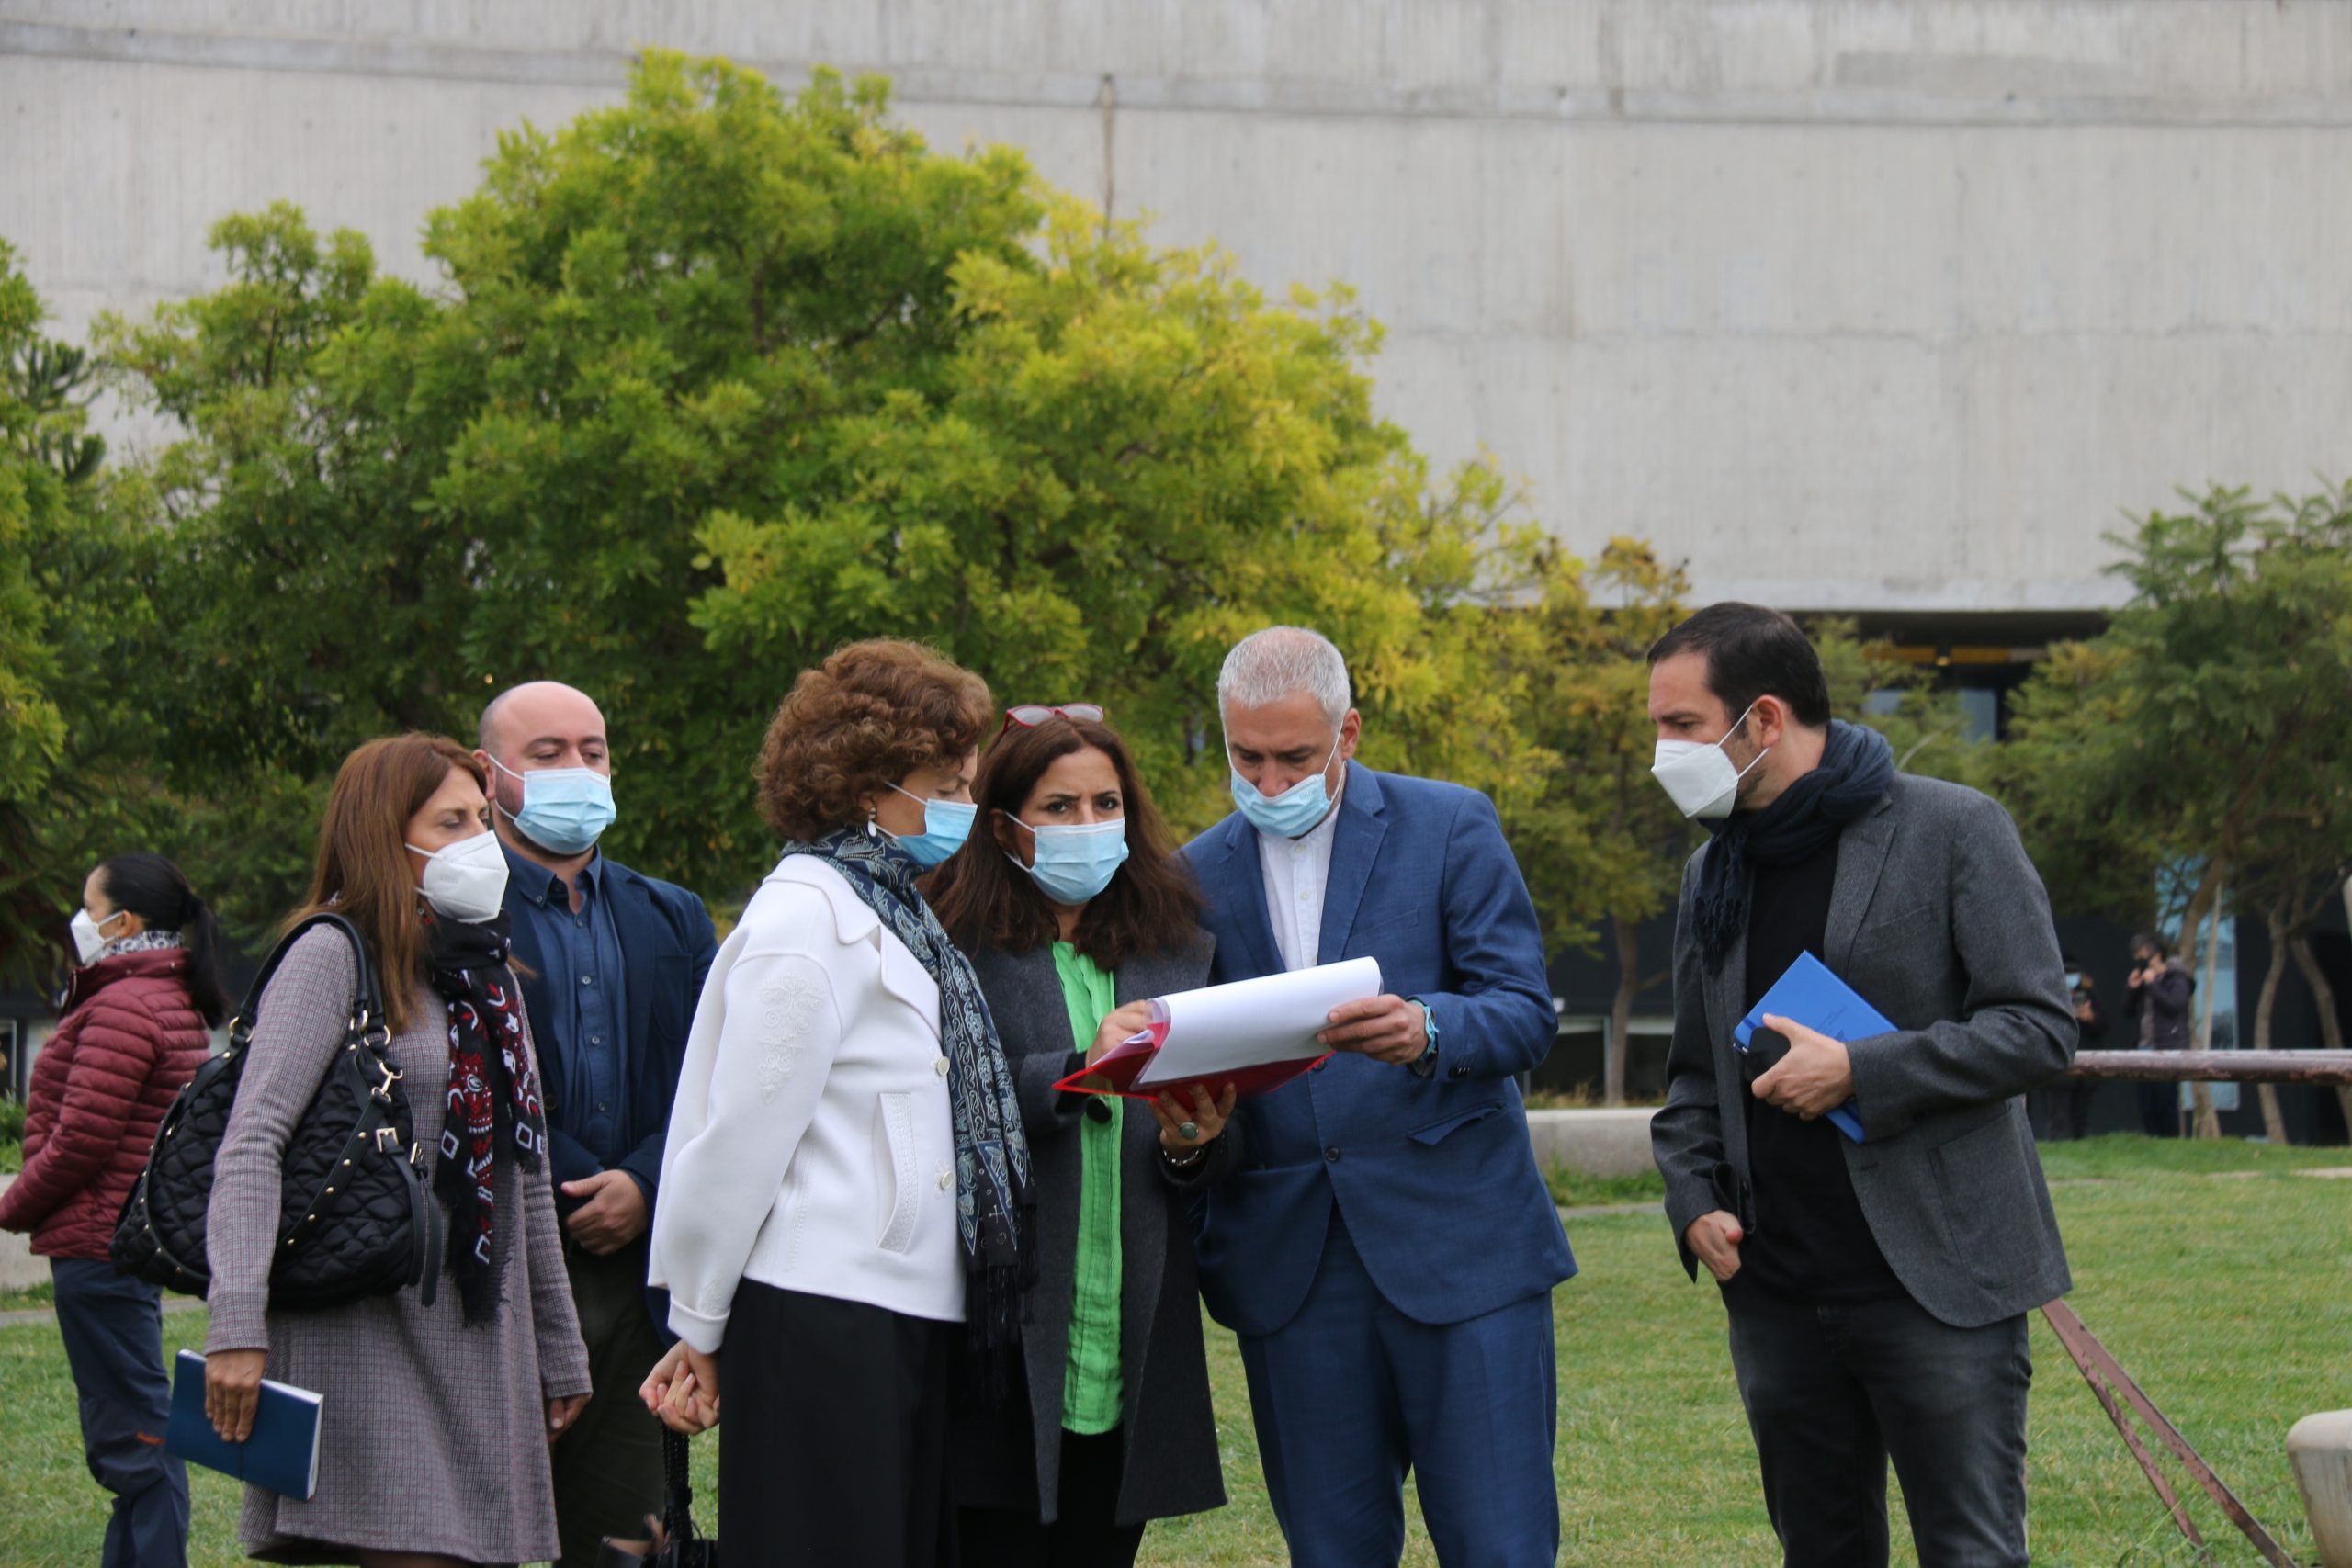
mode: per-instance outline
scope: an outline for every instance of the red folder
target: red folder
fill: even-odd
[[[1136,1088],[1133,1082],[1156,1054],[1166,1036],[1169,1024],[1163,1020],[1127,1040],[1088,1066],[1059,1080],[1055,1088],[1070,1092],[1107,1095],[1148,1100],[1164,1095],[1172,1096],[1180,1106],[1190,1105],[1193,1088],[1205,1087],[1214,1101],[1228,1083],[1236,1087],[1240,1099],[1264,1093],[1288,1083],[1327,1058],[1329,1054],[1218,1072],[1196,1077],[1177,1077]]]

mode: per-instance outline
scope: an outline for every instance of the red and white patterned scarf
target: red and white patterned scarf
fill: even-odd
[[[449,1264],[458,1284],[466,1324],[486,1323],[495,1318],[500,1296],[495,1217],[495,1164],[499,1148],[509,1145],[519,1168],[535,1168],[546,1143],[544,1107],[526,1040],[518,988],[509,964],[507,918],[503,914],[479,925],[430,917],[428,975],[447,1005],[450,1063],[434,1187],[449,1212]]]

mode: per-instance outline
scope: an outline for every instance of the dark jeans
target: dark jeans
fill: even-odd
[[[2177,1081],[2150,1082],[2144,1081],[2136,1085],[2144,1134],[2152,1137],[2177,1137],[2179,1131],[2178,1116],[2179,1089]]]
[[[1143,1524],[1119,1525],[1114,1512],[1123,1472],[1124,1433],[1115,1430],[1088,1437],[1065,1430],[1061,1436],[1057,1519],[1051,1525],[1041,1522],[1035,1514],[966,1506],[958,1510],[959,1561],[974,1568],[1132,1568],[1144,1534]]]
[[[728,1568],[925,1568],[954,1560],[954,1514],[947,1480],[948,1359],[962,1325],[906,1316],[877,1306],[788,1291],[744,1279],[735,1292],[721,1359],[725,1421],[719,1452],[719,1534]]]
[[[101,1568],[185,1568],[190,1495],[185,1466],[162,1448],[170,1410],[170,1385],[163,1365],[159,1288],[119,1276],[103,1260],[54,1258],[51,1262],[55,1311],[76,1389],[87,1467],[95,1480],[115,1496],[100,1557]]]
[[[1940,1323],[1907,1297],[1850,1305],[1815,1305],[1782,1297],[1736,1278],[1724,1292],[1736,1374],[1758,1449],[1768,1510],[1790,1568],[1884,1568],[1889,1557],[1885,1470],[1893,1459],[1922,1568],[2021,1568],[2027,1563],[2025,1477],[2027,1395],[2031,1375],[2024,1315],[1966,1330]]]
[[[565,1236],[564,1258],[590,1368],[592,1395],[577,1421],[551,1448],[552,1480],[562,1553],[558,1568],[594,1568],[604,1536],[639,1540],[646,1535],[645,1516],[661,1512],[663,1486],[662,1426],[639,1399],[638,1389],[664,1350],[646,1309],[647,1243],[642,1239],[607,1257],[594,1255]]]

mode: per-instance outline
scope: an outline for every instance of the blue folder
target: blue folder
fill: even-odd
[[[168,1453],[298,1500],[309,1500],[316,1492],[319,1466],[322,1395],[265,1379],[252,1433],[244,1442],[233,1444],[222,1438],[205,1414],[205,1358],[185,1348],[176,1355],[172,1403],[164,1446]]]
[[[1767,1014],[1785,1018],[1845,1043],[1896,1032],[1896,1027],[1808,951],[1798,958],[1733,1031],[1735,1047],[1744,1053]],[[1849,1100],[1826,1113],[1828,1119],[1854,1143],[1864,1142],[1864,1129]]]

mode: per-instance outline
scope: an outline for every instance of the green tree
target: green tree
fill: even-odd
[[[139,772],[119,761],[145,746],[130,692],[145,608],[139,534],[123,526],[121,497],[103,471],[104,444],[86,428],[94,367],[83,351],[41,335],[42,306],[7,244],[0,241],[0,982],[36,979],[62,957],[65,914],[80,901],[82,878],[97,858],[137,840],[149,792]]]
[[[1603,1100],[1610,1106],[1623,1103],[1629,1025],[1636,998],[1668,976],[1668,954],[1650,954],[1645,973],[1640,928],[1672,905],[1682,868],[1700,836],[1650,776],[1657,732],[1647,716],[1648,649],[1686,615],[1686,575],[1637,540],[1612,538],[1592,568],[1555,556],[1544,598],[1527,613],[1532,630],[1520,651],[1521,729],[1548,761],[1539,785],[1507,802],[1505,826],[1531,885],[1549,947],[1594,951],[1606,934],[1617,974],[1603,1055]]]
[[[942,157],[888,118],[882,85],[822,74],[794,98],[730,64],[650,52],[622,105],[503,138],[477,194],[429,220],[424,248],[447,276],[433,291],[379,276],[360,236],[318,237],[290,207],[226,220],[214,231],[229,284],[104,336],[134,387],[183,434],[144,469],[168,549],[164,637],[177,649],[157,694],[175,717],[174,783],[218,807],[200,820],[218,860],[241,871],[249,916],[282,907],[300,872],[300,833],[338,757],[364,737],[408,726],[463,731],[496,686],[551,675],[594,693],[609,715],[623,806],[614,852],[716,894],[748,884],[770,852],[747,776],[767,715],[801,667],[854,636],[921,636],[984,673],[1010,699],[1091,697],[1110,705],[1186,827],[1216,816],[1225,776],[1210,692],[1227,642],[1268,620],[1310,620],[1350,649],[1369,718],[1368,755],[1510,791],[1532,776],[1494,659],[1512,623],[1491,611],[1526,586],[1540,546],[1492,463],[1435,479],[1399,430],[1374,415],[1365,366],[1380,336],[1341,291],[1268,300],[1216,249],[1164,251],[1042,186],[1011,151]]]
[[[2180,513],[2151,512],[2117,540],[2134,597],[2099,638],[2057,651],[2019,694],[2015,744],[2005,748],[1999,769],[2045,874],[2059,867],[2076,905],[2135,921],[2177,916],[2186,960],[2198,970],[2219,919],[2247,909],[2275,925],[2290,952],[2340,879],[2352,839],[2352,488],[2331,486],[2309,496],[2257,502],[2244,489],[2214,488]],[[2206,1088],[2195,1090],[2200,1136],[2218,1132]],[[2305,970],[2332,1024],[2333,998],[2314,961]],[[2199,1032],[2210,1028],[2211,987],[2206,987]],[[2275,976],[2256,1014],[2264,1024]]]

